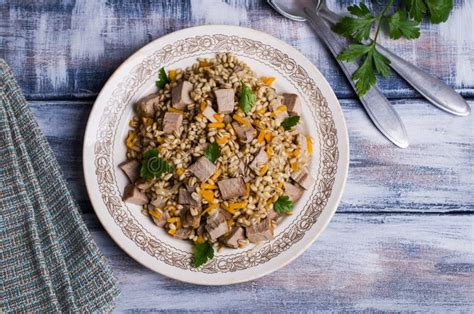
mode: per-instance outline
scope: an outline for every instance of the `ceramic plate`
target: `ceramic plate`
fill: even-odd
[[[208,25],[181,30],[165,36],[150,43],[128,58],[109,79],[98,96],[89,118],[84,141],[83,157],[85,178],[89,196],[96,213],[104,227],[117,244],[134,259],[145,266],[166,276],[191,283],[211,285],[231,284],[251,280],[272,272],[285,265],[306,250],[326,227],[335,212],[342,195],[347,175],[349,155],[347,130],[339,102],[329,84],[313,64],[294,48],[267,34],[250,29],[231,26],[214,26]],[[309,169],[317,180],[312,189],[307,191],[295,206],[294,215],[286,217],[275,230],[275,239],[237,250],[227,249],[216,254],[215,258],[200,268],[192,268],[192,244],[182,240],[174,239],[141,213],[141,207],[122,202],[122,193],[127,182],[125,175],[118,169],[118,164],[124,161],[126,152],[124,143],[128,129],[128,122],[133,114],[133,104],[139,99],[155,91],[155,81],[160,68],[183,68],[195,62],[197,57],[212,57],[218,52],[232,52],[254,70],[258,76],[273,76],[277,78],[274,86],[279,92],[299,93],[303,106],[303,117],[307,131],[313,138],[315,148]]]

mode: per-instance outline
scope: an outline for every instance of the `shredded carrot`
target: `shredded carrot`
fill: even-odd
[[[195,242],[198,244],[201,244],[205,242],[205,239],[203,235],[198,235],[198,236]]]
[[[266,111],[265,107],[259,107],[261,108],[257,109],[257,112],[263,115],[267,112]]]
[[[246,119],[236,114],[234,114],[233,117],[234,120],[245,126],[250,126],[250,122]]]
[[[182,114],[185,113],[181,110],[177,109],[173,107],[169,107],[168,110],[168,112],[173,112]]]
[[[219,207],[217,204],[210,204],[201,214],[201,216],[205,214],[206,213],[208,213],[213,210]]]
[[[227,207],[226,209],[225,207],[225,210],[232,214],[235,214],[236,210],[235,209],[231,209]]]
[[[277,79],[274,77],[261,77],[260,80],[266,85],[271,86],[274,82]]]
[[[201,119],[201,120],[205,118],[203,114],[200,113],[195,116],[200,119]]]
[[[288,156],[291,158],[295,157],[299,157],[300,155],[300,150],[301,149],[297,148],[295,149],[291,152],[288,153]]]
[[[217,122],[213,123],[209,123],[208,126],[210,128],[224,128],[225,126],[226,125],[222,122]]]
[[[152,216],[157,219],[160,219],[161,218],[161,214],[153,210],[149,210],[148,213]]]
[[[273,150],[271,146],[268,146],[266,151],[269,159],[270,158],[273,156]]]
[[[232,203],[229,204],[228,209],[232,210],[241,209],[245,208],[247,206],[247,202],[245,200],[244,202],[240,202]]]
[[[229,136],[225,135],[221,137],[217,137],[216,142],[220,145],[224,145],[229,140]]]
[[[223,122],[224,120],[224,118],[222,114],[217,113],[212,116],[219,122]]]
[[[201,193],[202,197],[210,203],[212,203],[214,199],[214,195],[213,191],[207,190],[202,190]]]
[[[172,212],[176,211],[176,207],[172,205],[170,205],[166,207],[166,209]]]
[[[135,136],[136,136],[134,132],[129,131],[129,132],[128,136],[126,140],[126,144],[128,148],[132,148],[134,143]]]
[[[248,181],[246,184],[246,194],[249,195],[250,193],[250,184]]]
[[[185,172],[185,169],[181,167],[178,167],[176,170],[177,175],[180,176]]]
[[[266,131],[265,130],[261,130],[257,138],[257,143],[262,143],[264,139]]]
[[[217,186],[213,184],[203,183],[200,186],[202,191],[203,190],[212,190],[217,189]]]
[[[278,107],[277,107],[275,111],[276,114],[279,114],[284,112],[287,111],[287,106],[283,105],[282,105]]]
[[[253,122],[253,124],[257,127],[259,127],[260,121],[261,120],[255,119]]]
[[[261,168],[259,172],[259,176],[264,176],[268,170],[269,167],[268,164],[264,164]]]
[[[307,144],[307,148],[309,155],[312,155],[313,153],[313,148],[312,137],[309,135],[306,136]]]
[[[232,219],[228,219],[227,222],[228,227],[230,228],[234,225],[234,221]]]
[[[199,63],[200,67],[207,67],[211,65],[208,61],[200,61]]]
[[[176,232],[176,230],[170,229],[169,228],[168,232],[170,235],[174,235]]]
[[[205,101],[203,101],[202,103],[201,101],[200,108],[201,113],[202,112],[206,109],[207,105]]]
[[[290,163],[290,164],[292,171],[297,171],[299,170],[299,166],[298,165],[295,161],[294,163]]]
[[[145,117],[143,117],[142,120],[144,125],[147,126],[147,127],[152,125],[153,123],[153,119]]]
[[[266,139],[267,143],[270,143],[272,138],[272,134],[271,131],[267,131],[269,132],[266,132],[265,137],[265,141]]]
[[[175,71],[177,70],[172,70],[174,69],[168,71],[168,77],[171,82],[174,82],[176,77],[177,72]]]
[[[284,182],[280,181],[277,186],[277,188],[281,189],[283,187],[283,183]]]
[[[179,221],[180,221],[180,217],[170,217],[172,218],[168,218],[167,221],[169,223],[175,223]]]
[[[176,222],[176,229],[180,229],[182,226],[181,220],[180,220]]]
[[[216,181],[219,176],[221,175],[222,171],[219,167],[216,172],[212,175],[211,179],[214,181]]]

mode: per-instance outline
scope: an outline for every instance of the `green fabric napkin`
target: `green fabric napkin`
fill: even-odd
[[[80,216],[77,205],[71,195],[52,151],[34,118],[19,87],[6,63],[0,58],[0,237],[1,279],[0,312],[104,312],[113,310],[115,299],[119,293],[116,281],[105,259],[98,249]]]

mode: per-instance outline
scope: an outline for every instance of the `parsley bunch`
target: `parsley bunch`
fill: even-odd
[[[351,44],[343,51],[338,56],[338,60],[346,61],[350,63],[360,59],[362,63],[352,77],[356,84],[357,93],[362,96],[369,91],[376,82],[376,74],[388,77],[391,72],[389,68],[390,61],[377,51],[376,44],[382,26],[386,28],[391,39],[398,39],[402,37],[409,39],[417,39],[420,35],[420,23],[424,17],[429,17],[432,23],[440,23],[446,21],[453,6],[453,0],[403,0],[401,7],[397,8],[393,14],[389,15],[389,10],[393,5],[394,0],[389,0],[382,10],[379,15],[374,15],[363,2],[358,5],[349,6],[348,9],[352,16],[342,18],[335,26],[333,30],[338,33],[353,40],[358,43]],[[374,38],[368,42],[371,31],[375,26],[375,31]]]
[[[145,179],[149,180],[157,177],[161,177],[163,174],[168,173],[174,171],[174,167],[170,164],[161,158],[159,156],[157,149],[151,149],[144,153],[143,157],[143,161],[141,165],[140,172],[140,176]]]

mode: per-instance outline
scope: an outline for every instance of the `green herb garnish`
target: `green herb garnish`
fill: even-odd
[[[300,118],[301,117],[296,115],[287,118],[282,121],[281,126],[286,130],[288,130],[295,126],[299,123]]]
[[[286,195],[281,195],[274,203],[274,209],[277,213],[282,214],[288,213],[291,212],[294,206],[294,204],[290,197]]]
[[[256,95],[249,86],[248,86],[244,83],[242,83],[242,87],[240,99],[239,104],[244,113],[249,113],[252,108],[256,100]]]
[[[174,167],[164,160],[160,158],[157,149],[151,149],[144,153],[143,157],[143,161],[140,170],[140,176],[145,179],[149,180],[160,176],[166,173],[172,172],[174,169]]]
[[[204,156],[212,162],[214,163],[220,156],[221,155],[221,151],[219,146],[217,143],[213,142],[208,145],[204,152]]]
[[[403,0],[401,7],[396,8],[392,15],[388,13],[393,5],[394,0],[388,0],[387,3],[379,14],[375,14],[363,3],[356,5],[349,6],[348,9],[352,16],[348,17],[344,17],[337,23],[333,29],[336,32],[356,41],[358,44],[351,44],[338,55],[338,60],[346,61],[350,63],[360,59],[361,63],[357,71],[353,74],[352,78],[356,83],[356,90],[359,96],[366,94],[376,83],[376,73],[385,77],[389,76],[391,72],[389,68],[390,61],[379,53],[376,48],[376,43],[383,25],[388,29],[389,36],[393,39],[398,39],[402,37],[409,39],[414,39],[420,37],[420,22],[425,16],[429,16],[432,23],[440,23],[446,21],[453,7],[453,0]],[[375,33],[373,39],[369,39],[371,31],[375,25]]]
[[[159,70],[158,79],[156,82],[156,85],[158,89],[162,89],[170,82],[168,77],[164,68],[163,67]]]
[[[195,244],[194,259],[194,267],[198,267],[206,263],[206,262],[214,257],[214,250],[212,246],[207,242],[199,244]]]

